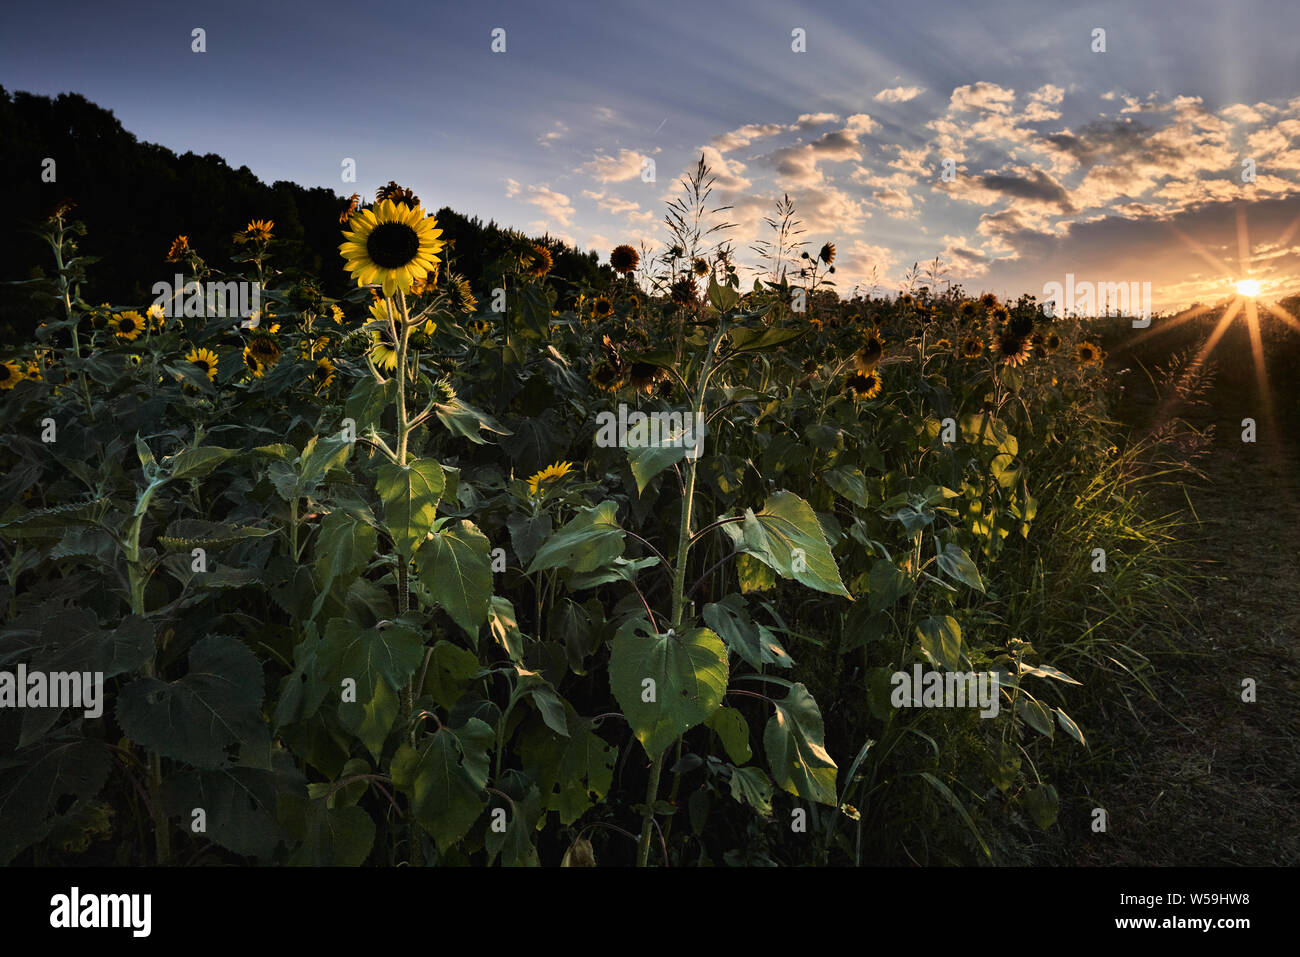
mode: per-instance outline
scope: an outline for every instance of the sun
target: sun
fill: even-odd
[[[1235,283],[1236,290],[1239,295],[1245,297],[1254,298],[1258,296],[1260,292],[1260,281],[1253,279],[1243,279]]]

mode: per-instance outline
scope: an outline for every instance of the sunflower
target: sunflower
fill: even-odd
[[[345,316],[344,310],[336,304],[330,306],[332,317],[337,324],[343,324]]]
[[[543,485],[562,479],[572,473],[573,469],[572,463],[566,462],[557,462],[534,474],[528,481],[528,487],[530,495],[537,496],[542,489]]]
[[[818,257],[824,264],[829,265],[833,263],[836,255],[835,243],[827,242],[821,248],[819,252]]]
[[[997,325],[1002,326],[1006,325],[1010,319],[1010,312],[1005,306],[999,305],[990,310],[990,315],[992,319]]]
[[[247,348],[267,366],[274,365],[280,357],[281,351],[277,343],[270,335],[260,333],[253,336],[249,341]]]
[[[961,350],[962,357],[971,359],[980,357],[983,353],[984,349],[984,344],[978,337],[968,337],[962,341]]]
[[[815,330],[819,332],[823,330],[824,324],[822,320],[818,318],[813,317],[808,320],[810,326]]]
[[[473,294],[469,281],[455,276],[449,273],[448,292],[456,308],[462,312],[469,314],[475,312],[478,307],[478,301]]]
[[[941,338],[934,342],[935,349],[941,351],[950,351],[952,348],[952,342],[946,338]]]
[[[420,206],[419,198],[408,188],[401,186],[391,179],[388,184],[379,188],[376,193],[376,202],[389,201],[396,203],[403,203],[413,209]]]
[[[248,371],[252,373],[255,378],[260,378],[264,377],[266,369],[266,365],[246,346],[243,352],[243,360]]]
[[[339,214],[339,225],[346,225],[360,205],[360,195],[354,192],[349,198],[343,211]]]
[[[213,352],[205,348],[192,348],[185,358],[189,362],[198,367],[199,371],[206,374],[210,381],[215,381],[218,370],[218,356]]]
[[[0,364],[0,390],[11,390],[25,377],[18,363],[12,360],[8,360]]]
[[[615,362],[603,361],[594,367],[589,377],[589,381],[599,390],[609,392],[616,392],[623,386],[623,379],[619,365]]]
[[[639,254],[631,245],[621,244],[612,250],[610,256],[610,264],[616,273],[627,275],[636,270],[639,264]]]
[[[373,365],[386,372],[392,372],[396,369],[397,361],[397,346],[391,337],[390,331],[384,327],[370,329],[370,336],[372,344],[368,354]]]
[[[179,262],[191,252],[187,235],[179,235],[173,240],[166,258],[168,262]]]
[[[364,209],[353,216],[343,234],[348,241],[339,245],[340,252],[360,286],[375,282],[381,283],[385,296],[391,296],[398,290],[409,291],[413,279],[425,277],[438,261],[437,254],[445,244],[438,238],[442,233],[433,217],[427,217],[421,207],[410,208],[404,204],[385,199],[373,207]]]
[[[1104,357],[1102,350],[1094,343],[1085,341],[1080,343],[1077,347],[1076,352],[1076,360],[1081,365],[1100,365]]]
[[[903,294],[899,300],[902,305],[906,307],[911,307],[914,303],[914,297],[910,294]]]
[[[165,314],[163,308],[159,304],[155,303],[149,306],[146,315],[146,320],[148,328],[151,332],[161,332],[165,323]]]
[[[957,316],[960,321],[965,322],[973,320],[977,316],[979,306],[973,301],[968,299],[962,301],[957,308]]]
[[[431,344],[431,338],[437,327],[436,321],[427,318],[423,324],[412,329],[408,342],[411,348],[421,350],[429,348]]]
[[[864,373],[859,372],[852,375],[846,380],[846,391],[855,402],[873,398],[879,394],[882,388],[882,380],[876,372]]]
[[[683,306],[691,306],[695,304],[698,295],[695,280],[688,276],[673,283],[670,289],[670,297],[674,303]]]
[[[987,310],[994,310],[999,304],[998,300],[995,294],[991,293],[985,293],[980,298],[981,305]]]
[[[1014,368],[1027,362],[1032,350],[1032,342],[1026,337],[1018,336],[1010,332],[998,336],[994,343],[994,350],[1000,362]]]
[[[236,234],[235,239],[236,243],[259,242],[268,242],[272,237],[273,221],[252,220],[241,233]]]
[[[1043,351],[1047,354],[1052,354],[1058,351],[1062,343],[1060,335],[1055,332],[1049,332],[1044,336],[1043,343]]]
[[[132,341],[138,337],[145,327],[145,319],[133,309],[119,314],[112,319],[109,324],[115,336],[123,341]]]
[[[483,319],[479,319],[470,322],[469,325],[471,332],[478,336],[483,336],[487,335],[490,329],[489,323]]]
[[[29,361],[23,373],[23,377],[36,381],[42,381],[43,378],[40,363],[36,361]]]
[[[644,362],[637,361],[630,364],[627,370],[626,382],[635,389],[649,394],[657,383],[669,377],[669,373],[661,367]]]
[[[863,344],[854,354],[854,363],[858,371],[865,374],[870,372],[876,367],[883,355],[883,338],[878,330],[869,330],[864,338]]]
[[[604,296],[598,296],[593,302],[592,306],[593,314],[598,317],[602,318],[607,317],[613,313],[613,306],[610,300]]]
[[[330,359],[326,357],[322,357],[317,362],[312,372],[312,378],[315,383],[318,391],[329,386],[333,381],[335,377],[335,369],[334,365]]]
[[[702,258],[696,258],[692,264],[692,270],[695,275],[701,277],[705,276],[711,271],[708,262]]]
[[[534,278],[542,278],[550,272],[554,264],[551,252],[545,247],[538,245],[534,245],[531,250],[525,257],[525,272]]]

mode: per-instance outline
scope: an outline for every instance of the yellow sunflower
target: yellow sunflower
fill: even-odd
[[[146,319],[148,327],[151,332],[161,332],[165,323],[165,314],[163,308],[159,304],[155,303],[149,306],[146,315]]]
[[[1058,351],[1062,343],[1060,335],[1054,332],[1049,332],[1044,336],[1043,345],[1043,349],[1046,354],[1052,354]]]
[[[210,350],[203,348],[194,348],[186,355],[186,360],[198,367],[201,372],[207,375],[210,381],[215,381],[218,370],[218,356]]]
[[[818,257],[824,264],[829,265],[833,263],[836,255],[835,243],[827,242],[821,248],[819,252]]]
[[[393,372],[397,365],[397,345],[393,341],[387,329],[371,329],[370,334],[372,345],[368,355],[376,367],[386,372]]]
[[[249,341],[247,348],[267,366],[274,365],[280,357],[281,351],[275,340],[269,335],[259,333],[253,336]]]
[[[698,258],[693,261],[692,268],[693,273],[697,276],[702,277],[706,275],[711,271],[708,262],[702,258]]]
[[[409,208],[404,204],[385,199],[353,216],[349,224],[351,228],[342,233],[348,241],[339,245],[340,252],[359,285],[380,283],[386,296],[393,296],[398,289],[409,292],[413,280],[425,278],[439,260],[437,254],[445,244],[438,238],[442,233],[433,217],[427,217],[422,207]]]
[[[872,372],[866,374],[859,372],[852,375],[846,380],[846,391],[855,402],[873,398],[880,393],[883,383],[878,373]]]
[[[536,244],[526,256],[525,271],[534,278],[542,278],[553,269],[553,258],[551,252],[545,247]]]
[[[610,255],[610,264],[616,273],[627,275],[636,270],[639,264],[639,254],[631,245],[623,244],[614,248]]]
[[[997,337],[994,343],[994,350],[1000,362],[1011,367],[1016,367],[1027,362],[1032,351],[1031,339],[1010,333],[1006,333]]]
[[[598,364],[594,367],[589,377],[589,381],[599,390],[613,393],[618,391],[623,386],[623,379],[621,369],[616,363],[606,361]]]
[[[878,330],[872,330],[867,332],[864,338],[863,344],[854,354],[854,364],[858,371],[865,374],[871,372],[878,364],[883,355],[883,337]]]
[[[168,262],[179,262],[189,254],[190,250],[188,238],[186,235],[179,235],[173,240],[166,258]]]
[[[963,300],[959,305],[957,309],[957,316],[959,321],[966,322],[973,320],[978,314],[978,306],[973,300]]]
[[[528,488],[531,495],[536,496],[545,484],[562,479],[572,473],[573,469],[572,463],[566,462],[557,462],[528,478]]]
[[[592,307],[594,315],[602,318],[607,317],[613,313],[613,306],[610,300],[604,296],[598,296],[593,302]]]
[[[243,351],[243,360],[246,367],[253,375],[256,379],[264,377],[267,366],[251,350],[247,345]]]
[[[968,337],[962,341],[961,353],[964,358],[972,359],[980,357],[983,353],[984,349],[984,344],[979,338],[973,337]]]
[[[335,377],[335,369],[334,365],[330,359],[326,357],[322,357],[316,364],[312,372],[312,378],[316,385],[317,390],[328,387],[333,381]]]
[[[145,328],[145,320],[139,313],[133,310],[129,310],[115,316],[110,322],[110,327],[117,338],[126,341],[132,341],[138,337]]]
[[[480,319],[469,322],[469,328],[475,335],[482,336],[488,334],[490,328],[489,323],[485,320]]]
[[[336,304],[330,306],[332,317],[337,324],[343,324],[345,316],[343,309]]]
[[[986,310],[994,310],[999,304],[998,300],[995,294],[991,293],[985,293],[980,298],[980,302]]]
[[[11,390],[25,377],[18,363],[12,360],[8,360],[0,364],[0,390]]]
[[[990,314],[994,322],[1001,326],[1005,325],[1010,319],[1010,312],[1005,306],[999,305],[990,310]]]
[[[934,342],[934,348],[938,351],[950,351],[952,348],[952,341],[946,338],[941,338]]]
[[[266,242],[272,238],[273,221],[252,220],[244,230],[235,236],[235,241],[239,243],[256,242]]]
[[[1104,355],[1099,346],[1094,343],[1085,341],[1080,343],[1077,347],[1076,352],[1076,359],[1079,365],[1101,365]]]

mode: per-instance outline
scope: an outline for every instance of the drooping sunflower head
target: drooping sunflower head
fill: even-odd
[[[256,378],[261,378],[265,376],[266,367],[264,363],[246,346],[243,352],[243,360],[246,367],[251,374]]]
[[[626,373],[626,382],[635,389],[648,394],[653,390],[656,384],[669,377],[669,373],[661,367],[646,362],[634,361],[628,367]]]
[[[528,480],[529,495],[536,496],[547,487],[555,484],[562,480],[573,472],[573,464],[568,462],[556,462],[531,476]]]
[[[973,336],[965,338],[961,345],[961,353],[964,358],[971,359],[980,357],[983,353],[984,349],[984,345],[982,340]]]
[[[692,272],[697,276],[702,277],[706,275],[711,271],[708,262],[702,258],[696,258],[692,264]]]
[[[161,332],[165,324],[165,314],[162,306],[154,302],[147,308],[146,319],[148,329],[152,332]]]
[[[855,401],[861,401],[876,397],[884,386],[878,373],[873,371],[868,373],[857,372],[847,378],[846,383],[846,393]]]
[[[612,250],[610,256],[610,264],[616,273],[626,275],[636,270],[639,264],[639,253],[631,245],[621,244]]]
[[[1043,351],[1048,354],[1053,354],[1058,351],[1062,343],[1060,335],[1055,332],[1049,332],[1044,336],[1043,345]]]
[[[868,331],[864,337],[863,343],[854,354],[854,364],[858,371],[865,374],[871,372],[879,363],[883,355],[884,344],[882,334],[877,330],[873,329]]]
[[[173,240],[166,258],[168,262],[179,262],[189,254],[190,250],[188,238],[186,235],[179,235]]]
[[[833,263],[836,255],[835,245],[831,242],[827,242],[821,248],[819,252],[818,257],[824,264],[829,265]]]
[[[19,364],[13,360],[8,360],[0,364],[0,389],[5,391],[13,389],[25,376]]]
[[[613,314],[613,306],[610,300],[604,296],[597,296],[592,305],[593,315],[599,318],[605,318]]]
[[[819,370],[819,362],[814,358],[809,358],[801,365],[801,370],[804,375],[813,375]]]
[[[280,346],[270,334],[258,333],[250,338],[247,348],[267,366],[275,365],[281,354]]]
[[[971,321],[977,317],[979,310],[979,306],[973,301],[968,299],[962,301],[957,308],[957,316],[959,321],[963,322],[967,322]]]
[[[359,285],[379,282],[385,296],[393,296],[398,289],[409,292],[413,280],[426,277],[439,261],[437,254],[445,244],[438,238],[442,233],[433,217],[426,217],[423,209],[384,199],[373,207],[364,209],[353,216],[343,234],[348,241],[339,245],[340,252]]]
[[[317,390],[327,388],[333,381],[335,377],[335,366],[328,357],[323,357],[317,361],[312,371],[312,379]]]
[[[110,327],[117,338],[126,341],[132,341],[138,337],[144,329],[146,324],[145,320],[137,311],[129,310],[115,316],[110,322]]]
[[[1099,346],[1091,342],[1086,341],[1081,343],[1077,346],[1076,353],[1076,360],[1081,365],[1101,365],[1104,355]]]
[[[339,217],[339,224],[345,226],[360,206],[360,194],[354,192],[347,201]]]
[[[210,381],[215,381],[218,370],[218,356],[211,350],[204,348],[194,348],[186,355],[186,360],[196,366],[200,372],[206,375]]]
[[[1016,367],[1027,362],[1032,350],[1032,345],[1030,339],[1010,332],[1004,332],[994,340],[994,351],[999,362],[1012,367]]]
[[[550,272],[554,264],[553,257],[549,249],[540,245],[534,245],[524,256],[525,273],[534,278],[542,278]]]

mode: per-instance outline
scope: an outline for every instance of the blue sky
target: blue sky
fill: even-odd
[[[1152,281],[1157,307],[1220,298],[1245,274],[1261,278],[1267,296],[1300,289],[1300,75],[1296,71],[1300,7],[1293,2],[973,3],[628,3],[237,2],[10,4],[0,15],[0,84],[37,93],[79,92],[113,112],[138,137],[180,151],[216,152],[268,182],[281,179],[368,196],[390,178],[412,187],[430,210],[445,205],[531,231],[545,231],[603,255],[620,241],[663,243],[662,216],[680,175],[703,150],[718,174],[716,199],[732,205],[730,237],[746,263],[777,197],[792,195],[812,246],[836,242],[839,288],[896,289],[908,265],[942,255],[955,282],[1014,296],[1074,272],[1081,281]],[[357,183],[340,180],[345,156],[357,160]],[[206,30],[206,53],[190,51],[194,27]],[[1255,183],[1240,183],[1241,161],[1256,162]],[[506,52],[493,54],[491,31],[506,30]],[[795,28],[805,31],[806,53],[791,50]],[[1092,51],[1095,28],[1105,29],[1106,52]],[[954,181],[940,179],[943,160],[953,159]],[[642,181],[645,161],[654,161],[654,182]]]

